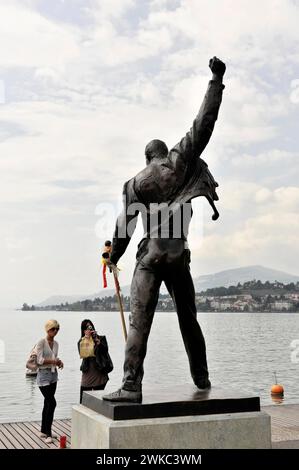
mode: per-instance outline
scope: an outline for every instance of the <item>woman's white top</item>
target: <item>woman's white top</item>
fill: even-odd
[[[39,340],[36,347],[37,353],[37,362],[39,369],[44,369],[51,368],[51,372],[55,372],[56,368],[57,367],[53,364],[44,364],[45,359],[46,360],[53,360],[57,359],[58,355],[58,345],[57,341],[53,340],[53,349],[51,349],[48,342],[46,338]]]

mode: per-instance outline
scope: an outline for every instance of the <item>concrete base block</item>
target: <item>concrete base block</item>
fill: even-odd
[[[267,449],[271,448],[271,437],[270,416],[263,412],[249,412],[226,414],[175,417],[114,421],[82,405],[75,405],[72,411],[72,438],[71,447],[75,449],[258,449],[262,448]]]

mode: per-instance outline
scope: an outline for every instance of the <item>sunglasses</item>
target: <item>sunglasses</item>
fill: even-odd
[[[60,328],[58,327],[54,327],[52,328],[48,331],[53,331],[56,330],[54,331],[59,331]]]

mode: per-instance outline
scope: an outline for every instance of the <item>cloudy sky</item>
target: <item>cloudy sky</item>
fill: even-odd
[[[86,294],[95,292],[100,289],[99,262],[103,240],[111,237],[121,198],[122,184],[144,167],[144,146],[152,138],[164,139],[170,148],[185,134],[198,110],[210,76],[208,65],[209,58],[216,55],[227,63],[223,103],[213,137],[203,156],[219,184],[219,221],[212,223],[210,209],[204,201],[197,201],[190,239],[193,275],[198,275],[251,264],[260,264],[298,274],[299,242],[299,171],[298,128],[299,106],[299,0],[98,0],[0,0],[0,184],[1,224],[0,257],[1,305],[18,305],[25,301],[31,303],[40,301],[52,294]],[[121,283],[128,284],[132,274],[136,245],[141,233],[140,227],[121,263]]]

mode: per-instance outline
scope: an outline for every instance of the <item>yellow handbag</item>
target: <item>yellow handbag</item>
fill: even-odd
[[[94,343],[92,338],[89,338],[83,337],[80,342],[80,358],[95,357],[94,350]]]

